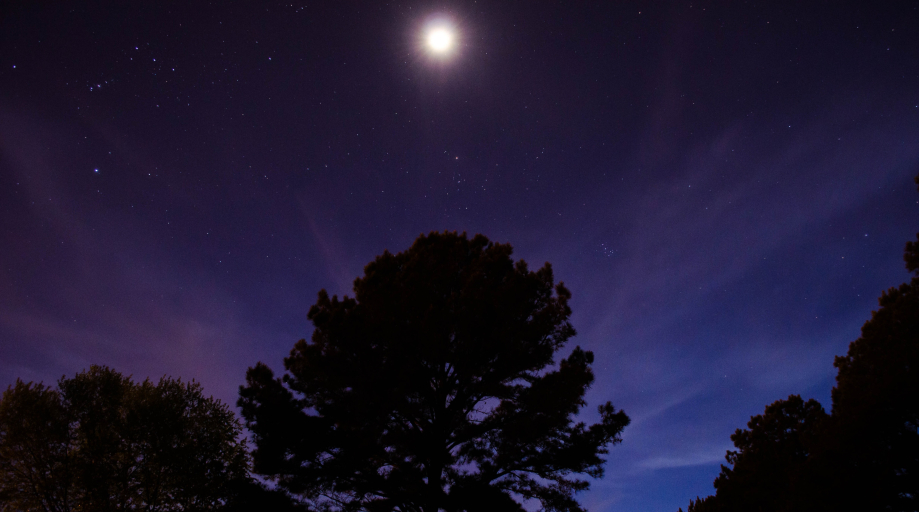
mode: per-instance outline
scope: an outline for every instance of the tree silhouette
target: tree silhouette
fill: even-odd
[[[71,509],[71,492],[74,477],[70,449],[73,439],[67,411],[63,406],[57,392],[42,385],[26,384],[18,380],[15,385],[8,388],[0,401],[0,505],[4,508],[27,511],[66,511]]]
[[[230,495],[227,499],[227,504],[218,510],[225,512],[309,512],[308,508],[302,504],[295,502],[287,493],[280,489],[272,489],[262,483],[250,478],[244,478],[232,482]]]
[[[850,344],[846,355],[836,357],[834,364],[838,371],[832,394],[832,415],[826,416],[814,400],[804,403],[796,395],[767,407],[765,415],[754,417],[749,424],[750,431],[737,431],[732,438],[740,451],[729,452],[727,457],[734,469],[724,467],[715,482],[716,494],[690,503],[690,512],[766,510],[860,510],[919,511],[919,245],[918,241],[906,243],[904,258],[907,269],[915,274],[909,282],[883,292],[879,300],[879,308],[862,327],[861,336]]]
[[[246,480],[248,459],[243,442],[236,440],[242,429],[227,407],[214,399],[203,397],[199,384],[164,378],[156,384],[146,381],[139,384],[106,367],[92,366],[89,370],[59,381],[57,390],[42,385],[18,381],[7,389],[0,401],[0,504],[21,511],[97,511],[126,510],[203,511],[220,509],[231,494],[231,482]]]
[[[555,285],[549,263],[533,273],[523,261],[512,261],[510,245],[490,243],[482,234],[467,240],[466,234],[432,233],[417,239],[408,251],[378,256],[354,283],[354,298],[330,298],[323,289],[307,315],[315,327],[311,341],[299,340],[284,362],[287,372],[279,379],[262,362],[249,369],[239,403],[256,445],[253,455],[255,470],[320,509],[380,511],[520,511],[525,500],[538,500],[546,510],[581,511],[573,495],[589,486],[575,475],[601,476],[607,445],[620,442],[619,435],[630,420],[608,402],[599,407],[600,422],[589,426],[571,419],[584,405],[584,393],[593,380],[591,352],[576,348],[555,367],[553,357],[575,332],[569,322],[569,291],[560,283]]]
[[[832,392],[834,421],[822,454],[822,469],[835,469],[841,487],[864,486],[865,491],[847,499],[847,504],[883,510],[919,510],[919,241],[907,243],[904,258],[908,271],[915,273],[910,282],[888,289],[879,299],[880,307],[864,325],[859,338],[850,344],[847,355],[836,357],[834,365],[838,368],[837,383]]]
[[[715,496],[709,496],[705,498],[701,498],[697,497],[694,501],[690,501],[687,512],[711,512],[717,510],[721,510],[715,502]],[[677,512],[683,512],[681,507]]]
[[[737,429],[731,437],[737,451],[728,451],[726,458],[731,467],[722,465],[721,472],[713,483],[718,493],[703,500],[698,499],[690,504],[689,512],[751,511],[773,512],[786,509],[786,505],[797,501],[794,495],[799,492],[798,481],[808,459],[809,448],[823,423],[828,417],[819,402],[812,399],[805,402],[799,395],[791,395],[785,400],[779,400],[766,407],[764,414],[751,417],[745,430]]]

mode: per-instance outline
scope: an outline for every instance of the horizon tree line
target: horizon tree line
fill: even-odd
[[[570,322],[569,290],[554,278],[550,263],[533,272],[523,260],[513,261],[511,245],[494,243],[481,235],[433,232],[419,237],[407,251],[379,255],[354,282],[354,296],[338,298],[321,289],[307,316],[315,326],[311,338],[296,342],[279,377],[263,362],[249,368],[238,402],[243,422],[221,401],[203,395],[200,384],[167,377],[138,383],[108,367],[95,365],[71,378],[62,377],[55,387],[18,380],[0,396],[0,511],[80,512],[85,511],[328,511],[406,512],[523,511],[536,506],[545,511],[584,511],[575,496],[590,487],[585,477],[601,478],[608,448],[619,443],[630,418],[607,401],[597,407],[599,422],[589,425],[577,419],[594,378],[592,353],[577,347],[560,356],[575,331]],[[885,291],[860,336],[834,364],[838,371],[830,414],[818,402],[793,395],[772,404],[731,436],[734,446],[714,483],[716,494],[690,501],[688,512],[834,510],[916,511],[919,501],[919,240],[907,243],[904,258],[912,281]]]

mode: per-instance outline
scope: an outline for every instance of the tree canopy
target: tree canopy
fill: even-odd
[[[909,282],[883,292],[879,300],[879,307],[861,329],[861,336],[850,344],[846,355],[836,357],[834,364],[838,371],[832,394],[832,412],[827,416],[814,400],[805,403],[796,395],[767,407],[765,415],[754,417],[749,424],[750,431],[738,431],[732,438],[738,451],[728,452],[727,459],[734,469],[724,467],[715,482],[716,494],[690,503],[690,512],[749,510],[863,510],[919,511],[919,245],[918,241],[906,243],[904,258],[907,270],[915,274]]]
[[[577,475],[601,476],[608,446],[622,441],[619,436],[630,419],[608,402],[598,407],[599,423],[588,425],[573,418],[585,406],[584,393],[593,381],[592,353],[577,347],[556,364],[555,356],[576,332],[569,322],[569,290],[554,281],[550,264],[532,272],[523,260],[513,261],[511,245],[493,243],[481,235],[434,233],[418,238],[408,250],[394,255],[386,251],[365,267],[364,276],[354,280],[354,298],[331,296],[323,289],[308,314],[315,328],[310,341],[299,340],[284,361],[285,375],[278,377],[262,362],[249,369],[238,401],[255,442],[254,470],[319,509],[380,511],[520,511],[527,500],[539,501],[544,510],[581,511],[574,495],[589,485]]]
[[[163,377],[156,385],[148,380],[139,384],[107,367],[94,366],[70,379],[60,378],[57,389],[19,380],[5,391],[0,402],[0,506],[21,511],[65,512],[70,511],[197,511],[218,510],[233,494],[232,483],[247,479],[248,458],[244,442],[238,439],[242,429],[231,411],[217,400],[202,396],[200,384]]]
[[[837,473],[841,486],[859,485],[871,490],[860,495],[859,505],[885,510],[919,510],[919,241],[907,243],[904,258],[908,270],[915,274],[909,282],[889,289],[878,298],[880,307],[862,327],[861,336],[850,344],[847,354],[836,358],[834,365],[838,370],[835,387],[832,392],[834,422],[827,434],[828,443],[823,454],[824,469],[847,468]]]
[[[721,512],[732,511],[771,512],[789,509],[786,504],[798,500],[794,496],[801,491],[799,483],[814,441],[813,437],[827,417],[823,407],[815,400],[804,401],[799,395],[791,395],[785,400],[779,400],[766,407],[764,414],[753,416],[747,425],[748,429],[737,429],[731,438],[737,450],[728,451],[726,458],[731,467],[722,465],[720,474],[715,480],[716,495],[691,502],[688,511],[693,512]]]

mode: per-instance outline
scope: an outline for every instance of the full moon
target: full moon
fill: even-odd
[[[444,53],[451,48],[453,40],[453,34],[448,30],[444,28],[434,28],[428,34],[427,41],[430,48],[437,53]]]

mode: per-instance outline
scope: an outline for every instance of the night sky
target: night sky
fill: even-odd
[[[313,332],[305,314],[322,287],[341,296],[376,254],[405,250],[423,232],[457,230],[508,243],[535,268],[548,260],[572,292],[574,344],[595,351],[597,381],[588,394],[589,408],[609,399],[634,420],[610,455],[606,473],[581,500],[593,512],[675,510],[693,498],[710,494],[732,432],[772,402],[795,392],[830,407],[834,355],[844,354],[884,289],[908,280],[901,253],[919,227],[919,195],[912,180],[919,171],[919,3],[763,2],[286,2],[3,2],[0,6],[0,386],[21,379],[50,382],[100,363],[140,379],[165,375],[200,380],[206,392],[234,405],[246,368],[260,360],[277,369],[295,341]],[[425,32],[434,22],[453,28],[456,45],[440,56],[426,47]]]

